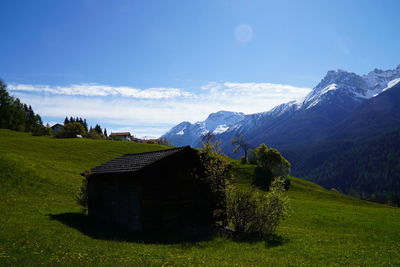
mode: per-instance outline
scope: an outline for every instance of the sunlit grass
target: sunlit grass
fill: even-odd
[[[84,230],[84,221],[79,221],[72,225],[55,218],[78,213],[81,209],[75,204],[74,197],[81,183],[81,177],[79,173],[125,153],[139,152],[166,148],[161,146],[108,141],[102,141],[75,139],[55,139],[47,137],[33,137],[27,134],[4,130],[0,130],[0,265],[80,265],[173,266],[305,266],[400,266],[400,209],[359,200],[326,190],[315,184],[296,178],[292,178],[292,186],[289,192],[291,203],[291,214],[281,225],[278,230],[279,242],[235,242],[227,239],[214,237],[210,240],[177,240],[169,242],[161,239],[157,243],[157,238],[151,241],[138,237],[123,241],[119,238],[95,236]],[[234,182],[243,186],[249,186],[254,167],[249,165],[236,165],[234,172]]]

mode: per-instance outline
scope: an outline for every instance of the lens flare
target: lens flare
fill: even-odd
[[[253,29],[250,25],[244,24],[240,24],[242,25],[237,26],[234,33],[236,41],[242,43],[246,43],[251,41],[253,37]]]

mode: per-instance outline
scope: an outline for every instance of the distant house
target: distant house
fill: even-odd
[[[118,139],[127,141],[131,141],[132,140],[132,136],[131,136],[130,132],[122,132],[118,133],[112,133],[108,136],[113,139]]]
[[[51,130],[53,133],[54,134],[58,134],[60,131],[64,129],[64,126],[62,124],[58,124],[58,123],[56,124],[52,126],[51,125]]]
[[[212,225],[215,219],[214,214],[217,205],[210,188],[195,172],[199,167],[201,163],[198,152],[190,147],[180,147],[171,149],[133,154],[126,154],[94,168],[83,174],[87,179],[88,215],[104,222],[115,225],[121,228],[132,230],[137,230],[198,229]]]
[[[142,139],[140,139],[136,137],[132,136],[132,138],[131,138],[133,142],[142,143]]]
[[[153,144],[157,144],[158,143],[158,139],[144,139],[143,138],[142,143]]]

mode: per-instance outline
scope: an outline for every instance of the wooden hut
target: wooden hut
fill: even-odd
[[[112,160],[94,168],[84,174],[87,179],[88,214],[100,220],[117,226],[121,228],[132,230],[156,230],[197,228],[212,225],[215,221],[214,212],[217,205],[210,186],[200,177],[201,163],[198,152],[190,147],[177,148],[134,154],[127,154]]]

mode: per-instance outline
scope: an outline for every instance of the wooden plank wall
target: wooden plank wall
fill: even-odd
[[[89,215],[108,223],[113,224],[121,228],[132,230],[142,230],[141,204],[140,201],[141,187],[140,183],[134,179],[127,179],[124,177],[112,176],[97,179],[93,179],[89,187],[89,197],[91,200],[89,206]]]

